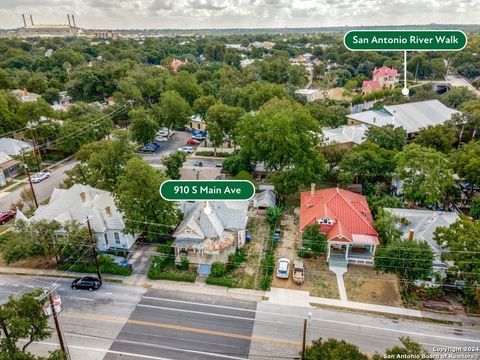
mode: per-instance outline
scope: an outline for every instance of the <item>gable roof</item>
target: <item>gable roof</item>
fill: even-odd
[[[0,138],[0,152],[2,152],[10,156],[17,156],[21,155],[22,151],[22,150],[26,152],[33,150],[33,146],[31,143],[10,138],[3,137],[5,138]]]
[[[314,224],[322,218],[329,218],[334,222],[333,226],[324,227],[328,240],[340,239],[340,241],[356,242],[355,239],[360,239],[356,235],[367,235],[372,243],[378,243],[377,233],[373,225],[373,219],[366,198],[362,195],[338,188],[329,188],[331,189],[318,190],[314,192],[313,197],[310,191],[301,193],[300,206],[300,230],[302,231],[307,225]]]
[[[274,207],[276,204],[276,195],[274,191],[268,189],[257,193],[256,194],[253,199],[253,207],[257,208],[260,207]]]
[[[362,89],[368,87],[372,89],[380,89],[381,87],[380,82],[377,80],[364,80],[362,84]]]
[[[248,201],[207,201],[203,202],[183,202],[179,205],[184,216],[184,218],[175,231],[174,236],[179,237],[193,239],[221,238],[225,231],[245,229],[247,221]],[[189,229],[193,232],[188,235],[184,233],[184,229]]]
[[[382,110],[373,110],[347,115],[347,117],[369,125],[378,126],[382,126],[392,124],[396,127],[403,127],[409,133],[414,133],[419,131],[429,125],[440,125],[451,119],[452,115],[460,113],[458,110],[452,109],[446,106],[438,100],[429,100],[425,101],[415,102],[396,105],[385,105]]]
[[[375,68],[373,71],[373,76],[394,76],[398,74],[398,70],[394,68],[390,68],[386,66],[383,66],[379,68]]]
[[[335,128],[322,128],[323,136],[326,145],[342,144],[349,143],[361,144],[364,140],[365,134],[368,128],[365,124],[359,124],[361,125],[342,126]]]
[[[94,232],[102,233],[108,230],[118,230],[122,231],[125,227],[121,213],[117,210],[113,197],[110,192],[79,184],[75,184],[70,189],[63,189],[55,188],[50,199],[48,204],[39,207],[28,221],[48,220],[50,221],[55,220],[62,223],[72,220],[83,222],[89,217],[92,228]]]

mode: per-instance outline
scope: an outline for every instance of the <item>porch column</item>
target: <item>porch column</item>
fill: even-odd
[[[349,244],[346,245],[345,258],[347,261],[348,263],[348,256],[349,248]]]
[[[329,261],[330,255],[331,247],[330,243],[327,242],[328,251],[327,254],[327,262]]]
[[[376,248],[376,245],[373,245],[373,249],[371,246],[371,249],[372,257],[374,257]]]

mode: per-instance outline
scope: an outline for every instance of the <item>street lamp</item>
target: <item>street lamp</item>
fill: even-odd
[[[303,338],[302,345],[302,360],[306,359],[305,358],[306,344],[307,333],[307,329],[311,322],[312,313],[310,311],[307,316],[304,320]]]

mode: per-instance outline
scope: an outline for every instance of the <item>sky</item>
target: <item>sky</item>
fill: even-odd
[[[23,26],[21,13],[32,14],[35,23],[67,23],[67,13],[74,14],[77,26],[85,28],[118,29],[172,28],[179,29],[212,28],[318,27],[327,26],[393,25],[428,24],[432,23],[445,24],[480,24],[480,0],[0,0],[0,28],[14,28]]]

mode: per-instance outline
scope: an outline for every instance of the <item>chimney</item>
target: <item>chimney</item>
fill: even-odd
[[[82,202],[85,203],[86,201],[86,194],[85,192],[81,192],[80,195]]]
[[[70,15],[68,13],[67,16],[69,27],[71,27]]]
[[[107,215],[111,216],[112,215],[111,210],[111,209],[108,205],[105,209],[105,210],[107,214]]]
[[[315,183],[311,183],[311,197],[314,197],[315,191],[315,185],[316,187]]]
[[[27,26],[25,16],[25,14],[22,14],[23,21],[25,29]]]
[[[414,230],[412,229],[410,229],[408,235],[408,240],[411,241],[414,239]]]
[[[31,14],[30,15],[31,25],[33,26],[34,25],[33,20],[33,18]]]
[[[76,28],[76,26],[75,19],[73,14],[71,14],[72,18],[72,20],[74,28]]]

